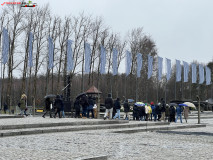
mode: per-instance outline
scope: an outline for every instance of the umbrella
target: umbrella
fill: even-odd
[[[136,102],[135,105],[140,106],[144,106],[146,105],[142,102]]]
[[[193,103],[189,102],[186,102],[182,104],[188,105],[187,106],[192,108],[196,108],[196,107]]]
[[[177,104],[175,103],[171,103],[168,105],[173,106],[177,106]]]
[[[46,95],[44,98],[46,99],[47,98],[55,98],[57,96],[53,94],[48,94],[50,95]]]
[[[187,106],[188,108],[188,105],[183,103],[178,105],[181,106]]]
[[[75,98],[78,99],[84,95],[86,95],[86,93],[81,93]]]

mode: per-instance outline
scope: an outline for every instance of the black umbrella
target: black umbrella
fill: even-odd
[[[84,95],[86,95],[86,93],[81,93],[75,98],[78,99],[80,98]]]
[[[47,95],[44,97],[45,99],[50,98],[55,98],[57,96],[53,94],[48,94],[50,95]]]
[[[177,106],[177,104],[175,103],[171,103],[168,105],[173,106]]]

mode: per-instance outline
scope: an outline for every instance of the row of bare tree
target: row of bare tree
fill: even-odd
[[[71,85],[69,86],[71,91],[71,99],[75,98],[76,95],[84,91],[93,85],[103,92],[102,99],[109,93],[112,93],[113,98],[120,97],[130,98],[147,102],[154,101],[158,101],[162,97],[166,97],[167,101],[175,98],[180,99],[189,98],[193,99],[198,93],[202,95],[202,99],[206,99],[212,96],[212,87],[203,85],[198,85],[180,82],[176,83],[174,77],[167,83],[163,80],[160,82],[157,81],[157,48],[153,40],[143,32],[142,28],[134,29],[127,34],[126,38],[122,39],[119,33],[113,33],[109,27],[104,22],[102,18],[89,15],[82,13],[77,16],[68,16],[62,17],[52,14],[48,5],[42,7],[30,8],[23,8],[15,5],[11,5],[4,8],[0,13],[0,45],[1,41],[3,27],[8,29],[10,42],[9,59],[6,65],[1,64],[1,103],[6,102],[9,106],[13,106],[17,104],[22,93],[25,92],[28,96],[28,105],[43,105],[44,95],[52,93],[57,94],[61,94],[61,89],[65,86],[64,82],[67,76],[70,76]],[[132,54],[132,66],[130,75],[127,78],[123,73],[112,77],[112,56],[113,48],[118,49],[118,68],[124,59],[126,50],[130,50]],[[85,42],[90,43],[91,47],[91,72],[87,75],[84,74],[84,46]],[[72,72],[67,73],[67,55],[66,51],[68,38],[73,41],[72,45],[74,65]],[[49,71],[47,67],[48,61],[48,42],[47,40],[49,36],[52,37],[54,45],[54,68]],[[100,75],[100,45],[104,46],[107,52],[106,75]],[[28,67],[28,54],[29,32],[32,32],[34,36],[33,43],[33,67]],[[137,53],[142,53],[143,57],[142,77],[136,79],[136,63]],[[153,75],[151,79],[147,80],[147,54],[153,55],[154,59]],[[212,63],[208,63],[212,70]]]

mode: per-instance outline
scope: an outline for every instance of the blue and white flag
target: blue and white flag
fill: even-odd
[[[102,45],[100,46],[101,50],[100,63],[100,72],[101,74],[105,74],[105,70],[106,60],[106,50],[105,49]]]
[[[48,53],[49,57],[49,60],[48,69],[52,69],[54,65],[54,61],[53,63],[54,59],[54,47],[53,42],[51,37],[50,36],[48,40],[49,48],[49,55]]]
[[[167,68],[167,81],[169,81],[171,77],[171,60],[166,58],[166,60],[167,66],[166,64]]]
[[[202,84],[204,81],[204,69],[203,65],[200,64],[199,67],[199,84]]]
[[[149,55],[148,56],[148,78],[149,80],[152,75],[153,67],[153,57]]]
[[[28,54],[28,64],[30,68],[33,66],[33,58],[32,51],[33,53],[32,49],[33,39],[33,35],[30,31],[29,34],[29,41]]]
[[[206,85],[210,85],[211,83],[211,72],[210,68],[206,66],[205,69],[206,67]]]
[[[141,77],[142,61],[142,55],[143,54],[139,53],[137,55],[137,76],[138,78]]]
[[[132,54],[128,51],[126,51],[126,76],[128,76],[129,75],[131,71],[132,61]]]
[[[187,62],[183,61],[184,67],[184,82],[188,82],[188,76],[189,70],[189,66]]]
[[[181,80],[181,75],[182,67],[180,63],[180,60],[176,60],[176,82],[182,81]]]
[[[91,51],[90,44],[86,43],[85,44],[85,73],[88,73],[86,74],[90,73],[90,69],[91,59]]]
[[[114,48],[113,49],[113,75],[117,75],[118,73],[118,64],[117,60],[118,54],[117,50]]]
[[[158,80],[159,82],[162,78],[162,74],[163,64],[163,58],[162,57],[158,57]]]
[[[8,61],[9,47],[9,38],[7,29],[3,28],[3,35],[2,50],[2,58],[3,64],[6,64]]]
[[[70,72],[73,70],[73,59],[72,46],[71,48],[72,44],[72,40],[68,40],[67,43],[67,71]]]
[[[196,64],[194,63],[192,63],[191,67],[192,65],[192,83],[196,83],[197,81],[197,71]]]

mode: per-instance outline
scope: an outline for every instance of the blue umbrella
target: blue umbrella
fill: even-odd
[[[188,108],[188,105],[187,105],[183,103],[184,104],[179,104],[179,106],[187,106]]]
[[[146,105],[142,102],[136,102],[135,105],[141,107],[141,106],[145,106]]]

